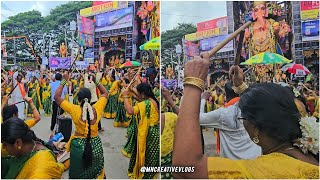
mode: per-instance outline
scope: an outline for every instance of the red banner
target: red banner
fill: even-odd
[[[300,2],[301,11],[310,10],[319,9],[319,1],[304,1]]]
[[[93,1],[93,2],[92,6],[96,6],[110,2],[111,1]]]
[[[197,32],[201,31],[205,31],[211,29],[227,27],[228,25],[228,21],[227,16],[226,16],[219,18],[203,22],[197,23]]]

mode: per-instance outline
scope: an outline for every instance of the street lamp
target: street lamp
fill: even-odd
[[[176,53],[178,56],[178,77],[177,84],[179,88],[180,74],[180,57],[182,53],[182,46],[180,44],[176,44],[178,45],[175,45],[176,49]]]

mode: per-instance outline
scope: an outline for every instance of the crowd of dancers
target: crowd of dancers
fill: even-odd
[[[130,158],[128,169],[128,178],[157,178],[157,173],[144,173],[140,171],[142,166],[155,167],[161,166],[159,161],[160,149],[159,106],[160,92],[156,69],[152,66],[152,75],[148,74],[148,70],[137,67],[133,67],[125,69],[117,69],[109,67],[99,72],[89,69],[80,71],[76,69],[71,71],[57,70],[48,71],[27,69],[20,71],[2,71],[2,134],[2,150],[3,168],[2,178],[61,178],[64,171],[69,170],[69,178],[86,179],[109,177],[105,172],[102,143],[98,133],[105,130],[101,125],[102,118],[113,119],[113,126],[127,128],[127,139],[121,151],[124,156]],[[51,123],[50,130],[54,136],[57,117],[61,114],[68,114],[72,120],[75,127],[75,132],[64,146],[70,154],[70,159],[58,164],[57,159],[61,154],[54,154],[57,144],[51,144],[43,137],[39,138],[30,128],[34,126],[41,120],[40,109],[43,109],[45,116],[51,116]],[[12,104],[8,103],[11,98]]]

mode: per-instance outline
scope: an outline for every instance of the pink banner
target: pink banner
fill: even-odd
[[[93,6],[97,6],[103,4],[111,2],[109,1],[93,1],[92,7]]]
[[[310,10],[320,9],[319,8],[319,1],[303,1],[301,2],[300,3],[301,11]]]
[[[211,20],[203,22],[197,23],[197,32],[201,31],[205,31],[211,29],[227,27],[228,25],[228,20],[227,16],[223,16],[225,17],[218,18]]]

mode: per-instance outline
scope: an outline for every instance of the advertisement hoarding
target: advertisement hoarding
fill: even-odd
[[[212,49],[225,39],[230,35],[225,34],[227,35],[224,35],[213,37],[206,39],[200,40],[200,51],[208,51]],[[219,52],[225,52],[233,50],[233,40],[232,40],[226,44],[223,48],[218,51]]]
[[[300,2],[301,16],[301,20],[312,20],[319,19],[319,1],[302,1]]]
[[[80,15],[86,17],[91,16],[102,13],[114,10],[128,7],[128,1],[109,1],[107,2],[103,2],[97,3],[91,7],[83,9],[80,10]]]
[[[308,21],[302,22],[302,41],[319,41],[319,20],[311,20],[313,21]]]
[[[95,22],[96,27],[95,31],[97,32],[110,30],[113,29],[118,29],[133,26],[133,7],[129,7],[127,8],[126,8],[110,12],[97,15],[96,16],[96,24]]]
[[[225,17],[218,18],[203,22],[197,23],[197,30],[198,32],[207,30],[211,29],[220,28],[227,28],[228,26],[228,20],[227,16],[223,16]]]
[[[71,58],[69,57],[64,58],[58,57],[50,57],[49,62],[49,67],[52,68],[57,68],[66,69],[70,68],[71,64]]]

